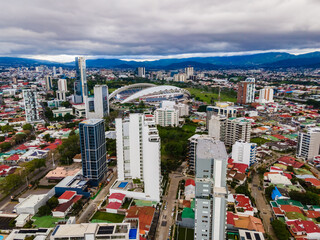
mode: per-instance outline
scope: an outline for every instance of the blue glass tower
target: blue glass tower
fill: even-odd
[[[84,57],[77,57],[75,58],[76,70],[76,80],[74,84],[74,102],[77,103],[83,103],[88,95],[87,85],[86,72],[86,61]]]
[[[80,144],[82,159],[82,164],[83,176],[89,179],[92,185],[97,186],[104,177],[107,170],[107,164],[106,153],[107,155],[106,146],[105,134],[104,119],[91,119],[83,121],[79,124]]]

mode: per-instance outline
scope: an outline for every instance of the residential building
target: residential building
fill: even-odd
[[[320,155],[320,130],[319,126],[314,128],[309,128],[307,132],[299,132],[298,138],[297,151],[297,156],[305,159],[311,161],[316,156]]]
[[[256,162],[257,144],[255,143],[249,143],[242,140],[235,142],[232,147],[232,159],[233,159],[235,163],[243,163],[249,166],[250,166]]]
[[[81,239],[85,240],[100,239],[110,239],[129,240],[129,233],[131,229],[131,223],[114,223],[116,224],[108,223],[82,223],[80,224],[65,224],[57,225],[50,236],[50,240],[58,240],[65,239],[63,240]],[[133,238],[136,239],[138,238]]]
[[[62,75],[63,74],[63,70],[62,67],[59,67],[59,74]]]
[[[144,185],[144,194],[140,194],[139,197],[155,201],[160,201],[161,185],[161,167],[160,138],[155,123],[154,116],[149,114],[130,114],[129,118],[123,119],[117,117],[116,121],[117,163],[118,181],[134,179],[139,179]]]
[[[65,79],[59,79],[58,82],[58,90],[61,91],[67,92],[67,80]]]
[[[261,103],[270,103],[274,102],[273,98],[274,92],[273,88],[269,87],[265,87],[265,88],[259,90],[259,98],[258,102]]]
[[[146,76],[145,71],[145,67],[138,67],[138,77],[145,78]]]
[[[253,78],[247,78],[246,80],[239,83],[238,86],[237,103],[242,104],[249,104],[254,102],[255,96],[255,79]]]
[[[52,81],[52,77],[48,75],[47,74],[45,81],[46,79],[46,90],[52,90],[53,86]]]
[[[227,190],[226,185],[227,153],[223,142],[211,139],[202,139],[198,141],[196,152],[196,161],[195,182],[196,186],[195,201],[195,221],[194,240],[218,240],[225,239],[226,231],[226,201]]]
[[[185,68],[186,78],[189,79],[190,79],[190,77],[194,75],[194,68],[192,67],[187,67]]]
[[[53,76],[56,76],[57,74],[56,67],[54,65],[52,70]]]
[[[177,73],[179,74],[176,74],[172,77],[174,77],[174,81],[177,82],[186,82],[187,78],[186,74],[182,73]]]
[[[213,115],[217,116],[218,115],[222,115],[227,117],[228,118],[232,117],[236,117],[237,112],[237,108],[233,106],[230,106],[228,103],[224,102],[220,102],[216,103],[216,106],[207,106],[206,111],[207,115],[206,122],[208,127],[208,123]]]
[[[155,113],[155,118],[156,124],[161,126],[163,127],[172,126],[170,127],[175,127],[179,125],[179,110],[177,110],[173,108],[158,108],[160,109],[156,109],[154,113]]]
[[[74,103],[84,103],[88,95],[87,83],[86,74],[86,61],[84,57],[77,57],[75,58],[76,68],[76,80],[74,84]]]
[[[25,109],[26,118],[26,122],[30,123],[33,122],[41,121],[39,109],[40,107],[40,105],[38,101],[38,95],[37,91],[32,90],[28,89],[29,90],[23,90],[23,94]]]
[[[56,96],[57,100],[62,101],[66,101],[66,92],[65,91],[61,91],[57,90],[56,92]]]
[[[225,135],[227,118],[223,115],[212,115],[210,118],[210,119],[207,126],[209,136],[214,138],[214,139],[223,141],[225,139]]]
[[[102,118],[108,115],[109,115],[109,106],[108,93],[108,89],[107,85],[95,85],[94,90],[94,97],[92,98],[87,98],[86,110],[86,114],[87,118],[93,118],[97,119]]]
[[[79,124],[80,144],[82,160],[83,177],[88,178],[93,185],[98,185],[99,183],[104,177],[107,170],[107,164],[106,153],[107,155],[106,146],[105,133],[104,120],[100,119],[91,119],[84,121]]]

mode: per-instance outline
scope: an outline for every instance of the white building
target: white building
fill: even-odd
[[[194,75],[194,68],[192,67],[187,67],[185,68],[186,78],[189,79],[190,79],[190,77]]]
[[[171,108],[160,108],[155,110],[155,118],[156,124],[161,126],[163,127],[172,126],[170,127],[175,127],[179,125],[179,111],[175,109]]]
[[[320,127],[315,127],[317,128],[310,128],[306,133],[302,132],[299,132],[298,139],[297,152],[297,156],[303,158],[307,160],[313,160],[314,157],[320,155]]]
[[[58,82],[58,90],[61,91],[67,92],[67,83],[66,79],[59,79]]]
[[[52,110],[53,114],[55,118],[60,116],[63,117],[67,114],[68,114],[72,115],[73,113],[73,109],[71,108],[60,107],[57,109]]]
[[[213,115],[209,118],[207,129],[208,127],[208,132],[209,136],[214,138],[216,140],[223,140],[225,135],[225,131],[227,118],[225,116],[221,115]]]
[[[155,201],[160,201],[161,186],[161,165],[160,140],[153,116],[148,114],[130,114],[129,118],[124,120],[120,118],[116,118],[117,165],[118,181],[134,179],[140,179],[144,184],[144,198]],[[121,190],[120,193],[124,193]]]
[[[173,101],[165,100],[161,102],[160,105],[161,108],[172,108],[178,110],[179,112],[178,116],[181,117],[190,115],[189,114],[189,108],[188,104],[180,103],[176,103],[176,101]]]
[[[17,204],[14,208],[17,214],[28,214],[35,215],[40,207],[46,204],[47,200],[49,199],[48,194],[41,194],[39,195],[30,195],[26,198],[19,198],[19,204]]]
[[[248,165],[249,166],[250,166],[256,162],[257,143],[249,143],[242,141],[237,141],[232,147],[232,159],[237,163],[243,163]]]
[[[270,103],[275,101],[273,99],[274,91],[271,87],[266,87],[264,88],[259,90],[259,98],[258,102],[261,103]]]
[[[25,109],[26,118],[26,122],[34,122],[41,121],[39,111],[40,105],[38,101],[38,95],[36,91],[28,89],[29,90],[23,90],[23,94]]]
[[[61,91],[57,90],[56,92],[56,96],[57,100],[62,101],[66,101],[66,92],[65,91]]]
[[[253,103],[255,98],[255,78],[247,78],[245,81],[241,82],[238,84],[237,103],[244,104]]]
[[[177,73],[179,74],[175,74],[174,77],[174,81],[177,82],[186,82],[187,78],[186,74],[182,73]]]
[[[86,112],[87,118],[99,119],[109,115],[109,106],[108,93],[108,89],[107,85],[95,85],[94,90],[94,98],[88,98],[86,104]]]
[[[145,67],[138,67],[138,77],[145,78],[146,76],[145,71]]]

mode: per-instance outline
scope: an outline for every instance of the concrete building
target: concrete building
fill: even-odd
[[[24,240],[33,237],[33,239],[38,240],[44,240],[50,237],[49,236],[49,235],[52,230],[52,228],[41,228],[37,229],[33,228],[31,229],[13,229],[9,235],[4,239],[9,240]]]
[[[196,161],[195,182],[196,186],[195,207],[195,223],[194,240],[218,240],[225,239],[226,231],[226,201],[227,190],[226,185],[227,153],[224,145],[221,141],[217,141],[212,139],[202,139],[198,141],[196,152]]]
[[[206,122],[208,127],[208,124],[212,116],[215,115],[215,116],[220,115],[226,116],[228,118],[232,117],[236,117],[237,112],[237,108],[233,106],[231,106],[226,102],[220,102],[216,103],[216,106],[207,106],[206,112],[207,114]]]
[[[57,100],[62,101],[66,101],[66,92],[64,91],[58,91],[60,90],[56,91],[56,96]]]
[[[54,66],[52,70],[53,76],[56,76],[57,74],[56,67]]]
[[[146,76],[145,71],[145,67],[138,67],[138,77],[145,78]]]
[[[84,121],[79,124],[80,144],[82,160],[82,164],[83,176],[89,179],[92,185],[98,185],[101,180],[103,179],[107,170],[107,164],[106,153],[107,155],[106,146],[105,133],[104,120],[100,119],[91,119]]]
[[[52,90],[53,86],[52,81],[52,77],[48,75],[47,75],[45,79],[46,81],[45,80],[46,84],[46,90]]]
[[[19,202],[14,208],[17,214],[28,214],[35,215],[40,207],[46,204],[46,203],[49,198],[48,194],[40,194],[38,195],[29,195],[28,197],[24,198],[19,198]]]
[[[297,151],[297,156],[305,159],[311,161],[316,156],[320,155],[320,127],[315,127],[317,128],[311,128],[306,132],[299,132],[298,138]]]
[[[237,103],[242,104],[249,104],[254,102],[255,96],[255,79],[253,78],[247,78],[246,80],[239,83],[238,86]]]
[[[140,194],[139,197],[155,201],[160,201],[161,187],[161,166],[160,139],[153,115],[147,114],[130,114],[129,118],[126,119],[116,118],[117,163],[118,181],[134,179],[139,179],[144,185],[144,194]]]
[[[86,114],[87,118],[99,119],[109,115],[109,106],[108,93],[108,89],[107,85],[95,85],[94,90],[94,97],[92,98],[87,98],[86,109]]]
[[[237,141],[232,147],[232,159],[233,159],[235,163],[243,163],[248,165],[249,166],[250,166],[256,162],[257,144],[255,143],[250,143],[246,142],[239,140],[241,141]]]
[[[58,89],[59,91],[63,91],[67,92],[67,80],[65,79],[59,79],[58,82]]]
[[[182,73],[177,73],[179,74],[175,74],[173,77],[175,78],[173,80],[176,82],[186,82],[187,78],[186,74]]]
[[[23,90],[23,94],[25,109],[26,118],[26,122],[30,123],[34,122],[41,121],[39,109],[40,107],[40,105],[38,101],[38,94],[36,91],[28,89],[29,90]]]
[[[57,109],[52,110],[53,114],[55,118],[60,116],[63,117],[67,114],[68,114],[72,115],[73,113],[73,109],[71,108],[60,107]]]
[[[190,79],[190,77],[194,75],[194,68],[192,67],[187,67],[185,68],[186,78],[189,79]]]
[[[179,111],[173,108],[158,108],[160,109],[156,109],[154,113],[155,113],[155,118],[156,124],[161,126],[163,127],[172,126],[170,127],[175,127],[179,125]]]
[[[246,142],[250,142],[251,132],[251,122],[245,118],[228,118],[226,122],[226,126],[224,139],[220,140],[224,142],[226,146],[232,146],[236,141],[241,140],[245,141]]]
[[[63,74],[63,70],[62,67],[59,67],[59,74],[62,75]]]
[[[73,98],[74,103],[84,103],[88,95],[87,83],[86,74],[86,61],[84,57],[77,57],[75,58],[76,68],[76,80],[74,84],[74,100]]]
[[[226,132],[226,126],[227,118],[223,115],[212,115],[209,120],[207,128],[208,128],[208,132],[209,136],[214,138],[215,140],[219,140],[224,141]]]
[[[274,92],[273,88],[269,87],[265,87],[265,88],[259,90],[259,98],[258,102],[261,103],[270,103],[274,102],[273,98]]]
[[[75,104],[72,106],[74,110],[74,112],[77,118],[86,117],[86,108],[85,104]]]
[[[60,239],[68,240],[81,239],[85,240],[102,239],[110,239],[129,240],[129,232],[131,236],[133,232],[131,230],[131,223],[119,223],[115,224],[109,223],[82,223],[80,224],[67,224],[57,225],[50,236],[50,240],[62,240]],[[136,237],[130,239],[138,239]],[[134,232],[137,234],[137,231]]]

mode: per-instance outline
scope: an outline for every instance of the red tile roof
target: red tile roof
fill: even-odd
[[[294,159],[296,158],[289,156],[283,156],[279,158],[278,161],[278,162],[288,166],[291,166],[295,168],[299,168],[303,166],[304,164],[299,162]]]
[[[283,213],[280,208],[276,207],[274,207],[272,208],[275,214],[278,215],[283,215]]]
[[[19,155],[15,154],[13,155],[11,155],[8,159],[7,157],[6,161],[18,161],[20,157]]]
[[[295,212],[303,214],[303,212],[299,207],[290,205],[280,205],[280,209],[285,212],[287,213],[288,212]]]
[[[320,180],[313,178],[306,178],[305,180],[306,182],[310,182],[313,186],[317,187],[320,186]]]
[[[234,226],[235,225],[234,218],[237,216],[233,213],[228,211],[227,214],[227,224],[230,224]]]
[[[191,185],[195,186],[195,181],[192,179],[187,179],[185,183],[185,186],[187,186]]]
[[[308,210],[310,211],[306,211],[306,216],[309,218],[316,218],[320,217],[320,212],[316,211],[314,211]]]
[[[248,165],[243,163],[233,163],[233,169],[235,169],[239,172],[241,173],[245,173],[248,167]]]
[[[295,220],[293,221],[287,221],[286,224],[291,227],[291,229],[294,233],[303,232],[310,233],[314,233],[319,232],[320,234],[320,227],[316,225],[313,221],[299,220]]]
[[[106,207],[107,209],[111,209],[118,210],[120,208],[122,204],[117,202],[113,202],[109,203]]]
[[[71,200],[77,193],[78,192],[72,191],[66,191],[57,199],[62,199]]]
[[[236,202],[236,208],[243,208],[245,210],[249,211],[253,211],[253,206],[252,208],[251,202],[249,198],[249,197],[246,196],[241,194],[236,194],[238,195],[234,195],[234,198]]]
[[[123,199],[127,196],[125,194],[119,193],[112,193],[109,197],[109,199],[115,199],[123,201]]]
[[[54,212],[65,212],[74,204],[72,200],[69,201],[64,203],[63,203],[57,206],[53,211]]]
[[[132,206],[128,209],[127,213],[126,218],[139,218],[139,233],[143,235],[144,234],[149,231],[153,218],[155,212],[155,208],[151,207],[142,207]]]

